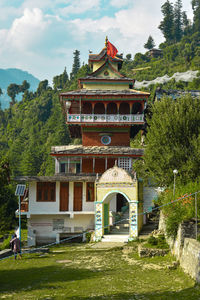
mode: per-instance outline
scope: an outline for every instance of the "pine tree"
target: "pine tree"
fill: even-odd
[[[7,93],[8,95],[11,99],[10,105],[12,105],[16,103],[15,96],[16,98],[16,96],[20,91],[20,86],[16,84],[13,83],[11,84],[7,87]]]
[[[173,41],[174,37],[173,33],[174,25],[174,19],[173,6],[168,0],[162,5],[161,9],[163,16],[164,17],[160,24],[158,28],[161,30],[165,38],[167,43],[171,43]]]
[[[145,48],[149,50],[155,47],[155,43],[153,37],[150,35],[148,38],[147,42],[144,44],[144,48]]]
[[[66,66],[62,74],[59,75],[54,77],[53,80],[54,89],[62,89],[67,85],[69,78],[66,70]]]
[[[187,17],[187,15],[185,11],[183,11],[182,16],[183,30],[183,34],[186,35],[190,33],[192,28],[191,27],[190,21]]]
[[[177,0],[174,6],[174,40],[175,42],[179,42],[181,39],[183,32],[183,21],[182,17],[183,15],[181,10],[182,8],[182,0]]]
[[[194,16],[193,20],[193,24],[194,32],[198,32],[196,31],[200,32],[200,0],[192,0],[192,7]]]
[[[72,67],[72,71],[70,75],[70,79],[73,79],[77,73],[80,68],[80,51],[76,50],[75,50],[73,54],[74,54],[74,59]]]

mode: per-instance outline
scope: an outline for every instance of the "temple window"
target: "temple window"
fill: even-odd
[[[37,196],[36,201],[39,202],[54,202],[55,200],[55,196],[56,186],[55,182],[37,182]]]
[[[123,170],[128,170],[128,171],[132,170],[132,159],[130,158],[122,158],[124,157],[120,158],[122,157],[118,158],[118,167],[125,169]]]
[[[85,114],[92,114],[92,104],[88,102],[84,102],[86,103],[83,103],[82,109],[82,113]]]
[[[130,114],[130,107],[128,103],[126,102],[124,102],[120,104],[119,110],[119,114],[123,115]]]
[[[117,114],[118,112],[116,103],[111,102],[111,103],[108,104],[107,109],[107,114]]]
[[[76,158],[71,158],[67,160],[62,160],[60,163],[60,173],[70,173],[77,174],[81,172],[81,162],[80,158],[78,158],[74,157]]]
[[[94,200],[94,183],[92,182],[87,182],[86,185],[86,201],[89,202],[93,202]]]
[[[94,114],[105,114],[105,107],[103,103],[96,103],[94,107]]]
[[[141,103],[137,102],[135,102],[132,107],[132,114],[135,114],[143,112],[142,111],[142,107]]]

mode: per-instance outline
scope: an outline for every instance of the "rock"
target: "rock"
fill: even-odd
[[[141,257],[147,257],[162,256],[166,255],[169,251],[169,249],[161,249],[149,248],[145,248],[141,246],[143,245],[139,245],[138,248],[138,255]]]

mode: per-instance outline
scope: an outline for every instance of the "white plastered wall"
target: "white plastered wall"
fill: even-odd
[[[54,202],[37,202],[36,199],[36,187],[37,183],[32,181],[29,185],[29,214],[62,214],[64,213],[59,211],[60,203],[60,182],[56,182],[56,201]],[[86,184],[87,183],[83,182],[83,186],[82,205],[82,211],[85,212],[94,212],[95,208],[94,207],[94,202],[86,202]],[[69,211],[65,213],[73,212],[73,208],[74,188],[74,183],[70,181],[69,186]]]

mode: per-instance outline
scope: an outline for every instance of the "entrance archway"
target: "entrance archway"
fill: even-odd
[[[107,233],[109,233],[110,226],[112,225],[112,219],[109,213],[113,211],[117,213],[117,209],[122,209],[125,203],[128,203],[127,219],[129,219],[128,228],[129,226],[129,234],[127,238],[131,239],[138,236],[139,225],[140,221],[138,217],[138,214],[142,208],[142,203],[139,207],[138,202],[138,184],[137,179],[125,170],[116,166],[107,170],[103,173],[101,177],[96,179],[96,191],[95,214],[95,241],[101,240],[102,236],[106,233],[104,228],[107,228]],[[117,198],[120,199],[117,203]],[[116,195],[120,194],[120,196]]]
[[[104,234],[113,234],[113,233],[117,234],[122,234],[122,231],[123,231],[123,234],[129,234],[129,198],[123,193],[119,191],[115,190],[107,194],[103,201],[103,218],[102,223],[104,230]],[[120,231],[121,227],[126,227],[126,230],[123,230]]]

